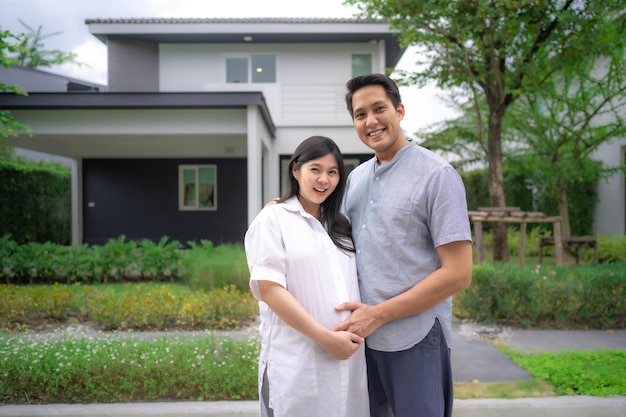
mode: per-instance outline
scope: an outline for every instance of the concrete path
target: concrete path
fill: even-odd
[[[258,404],[255,400],[240,402],[180,402],[78,405],[64,405],[0,406],[0,416],[9,417],[49,417],[53,416],[74,417],[249,417],[259,417]],[[455,400],[453,417],[626,417],[626,397],[616,397],[604,398],[580,396],[569,397],[530,398],[507,400],[497,399]]]

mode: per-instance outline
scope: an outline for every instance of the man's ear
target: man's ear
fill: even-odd
[[[396,111],[398,116],[398,120],[400,121],[404,119],[405,113],[404,103],[400,103],[397,108]]]

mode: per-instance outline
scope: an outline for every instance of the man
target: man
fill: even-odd
[[[451,327],[451,296],[471,284],[472,264],[471,234],[463,183],[458,173],[442,158],[406,139],[400,127],[405,112],[397,85],[386,75],[372,74],[354,78],[347,83],[346,103],[360,140],[375,152],[375,157],[354,169],[349,176],[344,203],[344,210],[351,222],[356,254],[362,303],[350,302],[339,305],[337,310],[352,310],[351,316],[334,329],[347,330],[365,337],[371,417],[431,417],[452,416],[453,384],[450,359]]]

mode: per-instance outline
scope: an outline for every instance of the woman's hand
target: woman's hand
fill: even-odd
[[[360,345],[365,339],[353,333],[345,331],[329,331],[326,337],[318,342],[334,359],[343,360],[350,358],[358,349]]]

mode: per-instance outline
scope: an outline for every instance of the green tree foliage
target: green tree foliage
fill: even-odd
[[[586,209],[578,214],[590,215],[597,200],[597,193],[589,187],[625,168],[625,165],[608,167],[591,160],[592,155],[601,145],[626,134],[626,125],[619,109],[626,108],[626,73],[622,70],[624,57],[621,53],[612,57],[606,57],[599,62],[588,62],[587,67],[581,66],[578,72],[564,71],[544,83],[542,88],[521,97],[512,105],[503,122],[503,147],[505,183],[508,188],[519,181],[506,181],[506,175],[522,178],[528,183],[527,193],[534,189],[534,203],[526,208],[562,216],[562,237],[569,237],[573,233],[591,233],[592,227],[580,224],[581,216],[571,216],[570,209],[579,210],[583,205]],[[484,165],[487,157],[486,135],[477,128],[476,111],[465,103],[451,97],[451,102],[463,112],[463,117],[442,123],[436,130],[427,131],[420,134],[426,139],[422,144],[428,148],[460,156],[452,162],[459,169],[469,169]],[[485,115],[488,110],[484,100],[475,100],[481,114]],[[519,203],[510,201],[510,189],[505,194],[510,205],[521,207]],[[575,205],[569,202],[572,190],[575,195]],[[584,189],[587,196],[579,195]]]
[[[32,68],[51,67],[58,64],[69,63],[84,65],[76,60],[76,53],[44,49],[44,39],[61,34],[63,32],[55,32],[48,34],[43,34],[41,25],[35,30],[24,22],[18,19],[23,26],[28,29],[28,33],[16,35],[8,31],[0,31],[0,64],[5,68],[18,65]],[[0,140],[10,136],[14,136],[20,131],[25,131],[30,137],[33,133],[28,126],[17,121],[8,110],[0,110]],[[0,82],[0,93],[8,92],[27,96],[27,92],[16,85],[6,85]]]
[[[512,135],[514,143],[523,144],[509,158],[526,171],[526,175],[542,186],[544,194],[558,205],[558,214],[562,217],[563,237],[571,237],[568,192],[577,178],[588,181],[613,176],[616,171],[625,170],[626,166],[603,167],[591,160],[591,155],[602,145],[626,134],[626,125],[619,109],[626,108],[626,74],[623,69],[625,55],[621,52],[613,57],[606,57],[595,66],[591,63],[577,72],[565,71],[543,84],[543,88],[525,95],[512,107],[507,118],[507,133]]]
[[[476,113],[479,131],[486,131],[486,148],[488,156],[490,205],[495,206],[506,206],[504,191],[502,137],[503,121],[508,109],[518,98],[539,89],[556,74],[566,69],[574,69],[582,64],[609,55],[618,47],[623,52],[624,32],[624,2],[609,0],[503,0],[499,1],[487,0],[444,2],[433,0],[346,0],[347,4],[356,5],[367,18],[383,18],[397,31],[404,45],[415,45],[425,58],[418,72],[400,74],[406,82],[420,84],[434,80],[439,88],[458,87],[471,92],[474,97],[484,96],[488,110],[485,121],[480,111]],[[494,260],[509,260],[505,224],[494,224]]]
[[[59,50],[46,50],[43,41],[50,37],[62,34],[61,31],[46,34],[42,34],[43,28],[40,24],[36,30],[19,19],[17,20],[29,31],[19,37],[20,43],[15,58],[16,65],[24,66],[32,68],[49,67],[60,64],[67,63],[74,63],[82,65],[77,59],[77,55],[72,52],[66,52]]]
[[[12,34],[8,31],[0,31],[0,63],[5,69],[17,63],[14,55],[18,53],[20,49],[20,37]],[[30,129],[25,125],[19,122],[13,117],[9,111],[0,109],[0,140],[10,136],[14,136],[19,131],[27,131],[30,135]],[[0,93],[13,93],[23,95],[27,95],[27,93],[16,85],[7,85],[0,82]]]

